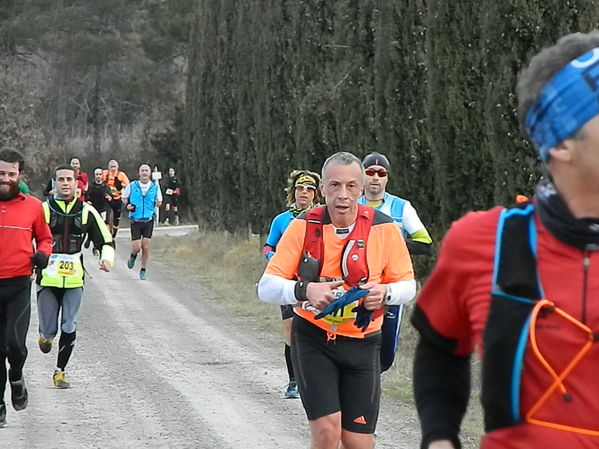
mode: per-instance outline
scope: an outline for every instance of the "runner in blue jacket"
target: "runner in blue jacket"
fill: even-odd
[[[267,261],[275,254],[277,244],[291,221],[301,213],[312,208],[320,203],[319,186],[320,178],[318,174],[305,170],[293,170],[288,179],[286,206],[289,208],[275,217],[272,221],[270,231],[266,240],[263,251]],[[294,314],[292,305],[281,306],[281,313],[285,330],[285,358],[289,377],[289,381],[284,398],[299,398],[299,393],[290,354],[290,339],[292,318]]]

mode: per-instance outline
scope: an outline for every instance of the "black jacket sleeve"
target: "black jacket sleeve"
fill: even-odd
[[[408,250],[411,255],[432,255],[432,244],[411,240],[409,237],[405,239]]]
[[[421,449],[427,449],[431,441],[447,439],[451,441],[456,449],[460,449],[461,445],[458,436],[462,420],[466,411],[470,393],[470,356],[460,356],[453,354],[452,347],[456,346],[449,340],[445,339],[431,328],[422,311],[417,306],[411,321],[420,332],[420,336],[415,353],[413,379],[415,400],[421,424],[422,438]]]
[[[100,216],[96,212],[96,214],[90,212],[88,218],[89,223],[88,227],[88,231],[89,239],[93,242],[95,249],[101,250],[104,245],[115,247],[114,241],[108,232],[105,235],[102,231],[101,227],[105,227],[105,224],[101,220]]]
[[[45,197],[49,196],[50,191],[52,191],[53,187],[53,179],[50,179],[46,185],[45,189],[44,189],[43,193]]]

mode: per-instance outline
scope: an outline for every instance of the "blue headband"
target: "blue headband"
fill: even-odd
[[[529,109],[524,122],[527,133],[534,144],[542,160],[547,163],[549,156],[549,150],[578,131],[583,125],[599,113],[599,48],[595,48],[572,61],[553,76],[551,80],[544,86],[536,103]]]

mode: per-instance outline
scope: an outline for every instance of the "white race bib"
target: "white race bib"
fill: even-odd
[[[77,276],[81,265],[79,260],[80,254],[52,254],[49,259],[48,265],[46,269],[46,273],[51,276],[73,277]]]

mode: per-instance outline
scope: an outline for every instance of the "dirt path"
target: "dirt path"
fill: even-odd
[[[305,417],[300,401],[281,399],[286,376],[278,338],[260,333],[241,319],[228,316],[202,286],[186,284],[185,280],[156,261],[151,262],[147,281],[139,281],[136,270],[126,269],[127,240],[119,239],[117,268],[110,274],[99,272],[90,259],[87,263],[90,273],[79,323],[77,346],[68,369],[72,385],[71,390],[54,390],[51,385],[51,376],[55,363],[56,345],[48,356],[38,350],[36,341],[37,317],[34,305],[28,342],[29,356],[25,369],[30,395],[29,407],[18,414],[9,406],[7,426],[0,430],[1,447],[14,449],[91,448],[200,448],[234,449],[309,448],[309,439]],[[418,427],[414,412],[384,399],[377,434],[377,449],[418,448]]]

